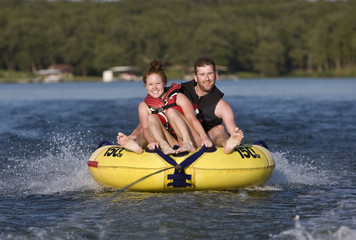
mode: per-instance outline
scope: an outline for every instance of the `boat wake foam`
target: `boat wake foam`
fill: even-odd
[[[49,144],[50,146],[45,150],[41,151],[37,158],[31,159],[17,159],[11,158],[7,159],[4,180],[0,181],[0,185],[3,190],[1,194],[8,195],[17,195],[50,194],[77,191],[96,191],[102,189],[91,177],[87,168],[87,160],[90,156],[92,150],[83,143],[77,141],[78,137],[72,137],[68,135],[64,137],[55,136]]]
[[[301,157],[297,160],[290,160],[289,152],[273,152],[272,154],[274,158],[276,163],[276,167],[274,172],[271,178],[268,182],[268,184],[277,185],[275,184],[290,185],[297,184],[314,186],[315,185],[317,186],[327,184],[337,184],[337,178],[332,176],[333,174],[323,169],[322,170],[322,166],[316,166],[311,160],[307,159],[299,159],[305,157]]]

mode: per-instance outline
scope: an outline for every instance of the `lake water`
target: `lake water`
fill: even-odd
[[[89,173],[86,162],[102,138],[114,142],[119,130],[130,133],[138,123],[137,106],[147,93],[142,83],[72,83],[50,84],[0,84],[0,164],[0,239],[251,239],[356,239],[356,79],[255,79],[234,81],[218,81],[217,85],[225,94],[225,98],[233,108],[238,125],[245,133],[244,143],[251,143],[257,140],[263,140],[268,144],[276,162],[276,168],[270,180],[263,186],[235,191],[203,191],[179,193],[148,193],[126,192],[120,194],[111,189],[104,188],[94,182]]]

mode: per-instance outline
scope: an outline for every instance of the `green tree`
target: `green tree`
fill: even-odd
[[[165,59],[168,65],[177,65],[183,68],[190,67],[199,55],[209,55],[220,65],[227,65],[231,71],[254,71],[266,76],[288,73],[296,70],[313,72],[318,71],[330,71],[341,72],[346,68],[352,69],[356,66],[355,0],[343,1],[272,0],[260,1],[238,0],[201,0],[197,1],[185,0],[124,0],[112,2],[91,0],[80,1],[60,0],[56,1],[42,0],[1,0],[0,17],[0,58],[2,69],[32,71],[41,68],[45,68],[54,63],[68,63],[74,65],[75,73],[82,75],[100,74],[104,69],[116,65],[137,65],[145,68],[152,58],[156,57]]]

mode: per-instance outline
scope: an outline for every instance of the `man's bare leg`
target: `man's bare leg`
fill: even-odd
[[[224,152],[227,154],[231,153],[234,148],[239,145],[240,145],[244,136],[242,131],[238,128],[235,128],[233,132],[226,142],[226,144],[224,148]]]
[[[141,124],[137,124],[139,125],[134,130],[128,137],[132,139],[132,140],[136,140],[139,136],[143,135],[143,130],[142,132]]]
[[[221,125],[218,125],[209,130],[208,133],[209,138],[212,140],[214,146],[219,147],[225,147],[226,143],[228,139],[228,135],[225,130],[224,126],[220,124]]]
[[[143,152],[142,148],[133,140],[127,136],[123,133],[119,132],[117,138],[118,144],[119,144],[125,148],[132,151],[137,153],[140,154]]]

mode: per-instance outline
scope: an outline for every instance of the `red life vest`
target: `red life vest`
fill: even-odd
[[[181,84],[172,83],[172,84],[169,88],[165,88],[166,93],[162,99],[160,98],[155,98],[147,94],[146,99],[145,97],[144,101],[148,106],[151,111],[152,114],[158,114],[159,117],[163,124],[168,128],[168,120],[166,116],[165,115],[164,110],[165,110],[172,107],[178,111],[182,114],[183,114],[181,107],[179,107],[176,103],[176,98],[178,93],[181,86]]]
[[[172,83],[170,87],[169,88],[165,88],[166,93],[162,99],[160,98],[155,98],[151,96],[148,93],[144,101],[148,106],[151,111],[152,114],[158,114],[159,117],[161,121],[168,131],[176,138],[176,135],[173,129],[170,125],[164,111],[165,110],[169,108],[173,108],[180,112],[183,116],[184,114],[182,108],[176,104],[176,98],[179,91],[181,87],[181,84]],[[202,122],[202,119],[198,116],[200,116],[198,107],[196,104],[192,103],[194,110],[195,113],[199,121]]]

